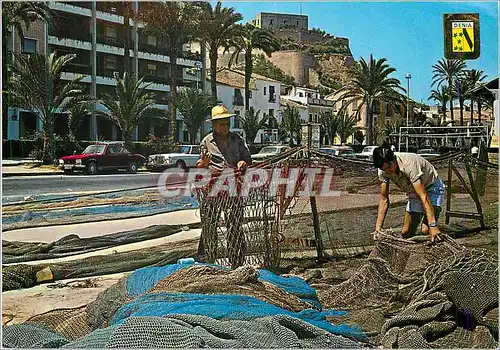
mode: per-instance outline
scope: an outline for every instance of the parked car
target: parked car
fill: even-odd
[[[262,148],[259,152],[259,153],[251,155],[252,161],[256,163],[259,163],[264,161],[279,154],[287,151],[291,149],[291,147],[286,145],[274,145],[272,146],[266,146]]]
[[[430,159],[436,157],[440,155],[438,152],[431,148],[424,148],[426,149],[421,149],[417,151],[417,154],[427,159]]]
[[[155,154],[148,156],[148,161],[146,167],[150,170],[156,171],[160,170],[160,171],[170,167],[176,167],[182,169],[195,166],[196,162],[200,157],[201,147],[198,145],[181,145],[176,147],[172,153]]]
[[[348,146],[326,146],[319,148],[319,152],[325,153],[331,155],[339,156],[347,158],[356,158],[356,155],[355,150]]]
[[[358,159],[360,159],[372,161],[373,159],[373,152],[376,147],[377,149],[377,146],[367,146],[363,148],[362,152],[356,155]]]
[[[59,158],[59,165],[67,175],[76,171],[83,171],[88,174],[95,174],[107,170],[113,170],[124,169],[131,173],[136,173],[139,167],[145,163],[146,158],[140,154],[136,154],[131,152],[124,146],[123,142],[100,142],[88,146],[82,153]]]

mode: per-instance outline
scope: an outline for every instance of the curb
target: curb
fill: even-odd
[[[48,172],[2,172],[2,178],[4,177],[25,176],[41,176],[48,175],[53,176],[60,175],[64,175],[64,172],[60,171],[55,171],[51,172],[47,171]],[[145,172],[149,172],[149,170],[145,169],[138,169],[137,173]],[[134,174],[129,174],[132,175]]]

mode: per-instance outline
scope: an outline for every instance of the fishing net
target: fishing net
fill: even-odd
[[[5,327],[3,345],[10,347],[39,347],[44,346],[77,348],[102,347],[252,347],[256,348],[279,347],[310,347],[357,348],[363,345],[354,338],[364,337],[358,328],[329,323],[326,316],[339,316],[342,312],[314,309],[310,299],[319,305],[314,290],[298,277],[282,277],[265,270],[257,270],[249,265],[233,270],[217,265],[195,264],[174,264],[165,266],[140,269],[100,294],[94,302],[80,308],[55,310],[33,317],[23,324]]]
[[[283,231],[282,220],[292,201],[299,186],[287,190],[279,186],[281,179],[286,179],[292,171],[289,162],[283,161],[289,158],[293,158],[297,151],[291,150],[259,166],[260,173],[251,167],[244,175],[229,168],[217,173],[213,172],[208,184],[193,183],[193,190],[198,200],[202,225],[202,233],[197,257],[202,261],[219,264],[236,268],[245,264],[252,264],[267,268],[275,269],[279,266],[280,254],[280,244],[283,238]],[[302,178],[303,169],[297,168],[295,174],[298,179]],[[273,178],[272,174],[278,175]]]

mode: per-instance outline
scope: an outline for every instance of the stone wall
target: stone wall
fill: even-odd
[[[282,70],[285,74],[295,77],[295,82],[299,85],[305,85],[309,83],[309,69],[315,67],[317,63],[313,55],[308,54],[296,51],[278,51],[273,53],[270,59],[271,62]]]

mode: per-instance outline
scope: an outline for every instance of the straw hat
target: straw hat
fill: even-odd
[[[214,107],[213,107],[211,111],[211,118],[206,120],[211,122],[213,121],[221,119],[228,118],[235,116],[237,114],[231,113],[229,113],[229,111],[225,105],[218,105]]]

